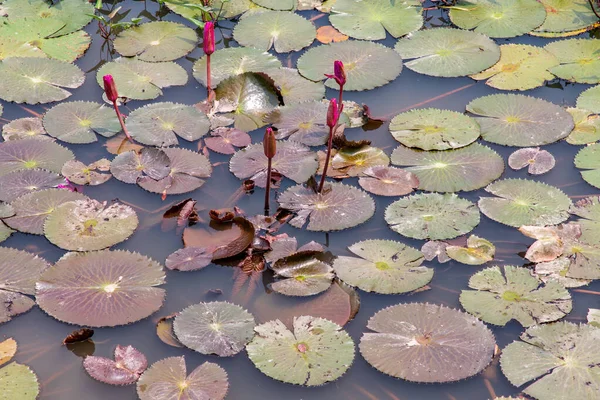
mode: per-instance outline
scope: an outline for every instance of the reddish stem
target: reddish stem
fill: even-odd
[[[343,86],[340,86],[338,100],[338,108],[340,117],[343,109]]]
[[[269,216],[270,206],[270,191],[272,172],[272,158],[268,158],[267,177],[266,185],[265,198],[264,210],[265,216]]]
[[[318,190],[318,193],[322,193],[323,188],[325,180],[327,174],[328,166],[332,148],[333,136],[335,127],[330,127],[329,130],[329,138],[327,152],[325,162],[321,179]]]
[[[117,99],[113,102],[113,106],[115,110],[117,116],[120,123],[120,125],[128,140],[132,143],[134,142],[129,133],[124,123],[124,121],[122,115],[119,110],[117,103]]]
[[[211,85],[211,55],[207,55],[206,74],[207,72],[207,96],[210,100],[212,88]]]

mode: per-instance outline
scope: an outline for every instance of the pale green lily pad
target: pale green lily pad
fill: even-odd
[[[42,118],[34,117],[26,117],[24,118],[15,119],[2,126],[2,136],[5,141],[17,140],[30,138],[36,136],[41,136],[46,134],[42,121]]]
[[[211,2],[213,9],[222,11],[220,15],[223,18],[232,18],[244,13],[250,9],[257,7],[251,0],[214,0]],[[201,20],[202,14],[200,7],[204,5],[204,0],[171,0],[171,1],[163,3],[172,11],[186,18],[192,18]]]
[[[131,27],[119,33],[113,42],[116,51],[122,55],[130,57],[135,56],[140,60],[152,62],[171,61],[184,56],[191,52],[196,46],[198,39],[195,31],[182,24],[166,21],[155,21]]]
[[[463,264],[472,265],[481,265],[493,260],[495,253],[495,246],[489,241],[483,238],[481,238],[475,235],[471,235],[467,240],[467,246],[465,247],[449,245],[445,249],[446,253],[450,258]]]
[[[121,131],[120,123],[113,109],[99,103],[82,101],[76,101],[74,102],[66,102],[56,105],[45,113],[43,119],[44,128],[49,135],[67,143],[83,144],[97,142],[96,134],[106,137],[111,137]]]
[[[234,76],[249,72],[262,72],[267,73],[271,70],[282,68],[281,62],[275,57],[267,52],[258,49],[241,47],[232,47],[217,50],[211,56],[211,84],[213,88],[217,87],[222,81]],[[207,56],[205,55],[193,64],[193,75],[195,79],[206,87],[206,64]]]
[[[545,150],[540,150],[540,148],[523,148],[514,152],[509,156],[508,161],[509,167],[517,171],[526,167],[528,168],[528,173],[534,175],[539,175],[549,172],[555,165],[555,158],[551,153]]]
[[[381,166],[388,167],[390,160],[389,158],[382,149],[375,147],[367,145],[359,147],[344,147],[338,150],[331,159],[330,166],[338,172],[351,177],[362,176],[364,170],[374,166]]]
[[[130,134],[135,141],[148,145],[164,147],[178,144],[177,135],[188,141],[196,141],[206,134],[209,130],[210,126],[210,122],[206,115],[196,107],[186,105],[167,102],[159,102],[150,104],[139,108],[130,113],[126,121],[126,125]]]
[[[4,76],[0,81],[0,98],[6,101],[31,104],[46,103],[63,100],[72,94],[64,88],[74,89],[82,85],[85,79],[83,71],[76,66],[60,60],[41,58],[17,57],[3,60],[0,64],[0,75]]]
[[[594,309],[590,308],[588,311],[587,318],[588,324],[589,324],[595,327],[600,328],[600,309]]]
[[[119,203],[108,205],[92,199],[83,199],[64,203],[57,207],[46,219],[44,225],[44,234],[51,243],[63,249],[73,251],[88,251],[104,249],[121,242],[130,237],[138,226],[138,218],[136,212],[129,206]]]
[[[278,319],[255,327],[256,336],[246,347],[250,359],[261,372],[274,379],[288,383],[310,386],[318,386],[337,379],[348,370],[354,360],[354,344],[351,337],[338,325],[325,319],[308,316],[294,317],[292,332]]]
[[[172,168],[170,165],[171,161],[168,155],[160,149],[152,148],[142,148],[139,152],[132,150],[121,153],[111,162],[110,171],[116,179],[129,184],[135,184],[141,179],[146,176],[154,180],[159,180],[165,178],[170,173]]]
[[[588,0],[539,0],[546,9],[547,13],[544,23],[530,34],[544,36],[551,33],[559,33],[569,34],[576,31],[576,34],[591,28],[599,22],[591,8]]]
[[[113,76],[118,92],[119,96],[130,99],[141,100],[151,100],[163,94],[162,89],[171,86],[182,86],[186,84],[188,80],[187,72],[180,66],[173,62],[165,62],[153,63],[141,61],[134,58],[126,58],[122,57],[105,64],[98,70],[96,77],[98,84],[103,88],[103,76],[108,74]]]
[[[331,9],[330,21],[333,26],[343,34],[357,39],[370,40],[378,40],[385,39],[387,30],[393,38],[397,38],[422,28],[423,22],[421,2],[414,0],[397,0],[393,2],[389,0],[372,0],[367,2],[360,0],[336,0]]]
[[[600,356],[597,344],[600,334],[600,329],[586,324],[579,325],[568,322],[556,322],[558,323],[536,325],[529,328],[520,335],[521,341],[515,341],[506,346],[502,351],[500,362],[503,373],[513,385],[521,387],[523,392],[537,399],[544,400],[575,399],[594,399],[600,390],[600,376],[597,372]]]
[[[435,270],[422,265],[423,254],[419,251],[400,242],[385,240],[366,240],[351,245],[348,249],[358,257],[339,256],[335,259],[333,267],[337,276],[346,283],[359,288],[364,291],[385,294],[392,294],[407,293],[422,287],[431,281]]]
[[[317,101],[321,100],[325,94],[325,88],[322,82],[314,82],[301,76],[297,70],[292,68],[280,68],[267,71],[266,74],[274,81],[275,85],[281,94],[285,105],[289,105],[308,102]]]
[[[522,95],[510,94],[495,94],[476,98],[467,105],[467,111],[476,115],[475,119],[480,125],[482,138],[487,141],[498,144],[509,146],[525,147],[538,146],[552,143],[568,136],[574,127],[573,119],[567,111],[559,106],[541,99]]]
[[[402,198],[391,204],[385,209],[385,219],[392,230],[404,236],[417,239],[429,239],[436,240],[453,238],[468,233],[476,227],[480,220],[480,215],[476,205],[468,200],[460,198],[454,194],[445,194],[431,193],[429,194],[419,194]]]
[[[326,143],[329,136],[329,128],[326,124],[326,120],[328,105],[318,101],[312,101],[303,103],[283,106],[277,108],[267,115],[265,121],[271,124],[277,129],[276,136],[279,139],[289,138],[289,140],[298,142],[310,146],[318,146]]]
[[[69,180],[69,182],[79,185],[87,185],[94,186],[102,184],[109,180],[112,176],[109,172],[112,163],[107,159],[101,159],[99,160],[87,165],[79,161],[75,160],[68,161],[63,167],[61,172],[63,176]]]
[[[61,30],[57,32],[52,36],[61,36],[79,30],[88,24],[92,19],[91,14],[94,14],[94,8],[92,4],[85,0],[62,0],[58,3],[51,4],[44,0],[5,0],[2,6],[3,11],[10,19],[23,18],[39,18],[51,21],[57,20],[61,22],[63,26]]]
[[[389,129],[393,137],[405,146],[419,148],[425,150],[446,150],[465,146],[475,141],[480,135],[479,126],[475,120],[459,112],[430,108],[413,110],[397,115],[391,120]]]
[[[501,56],[499,61],[488,69],[470,77],[476,80],[482,80],[487,79],[486,85],[503,90],[527,90],[542,86],[546,82],[555,78],[553,74],[547,71],[560,64],[559,60],[551,53],[543,48],[528,45],[516,44],[500,45]]]
[[[64,183],[64,179],[58,174],[42,169],[34,169],[30,170],[19,170],[0,176],[0,201],[11,202],[21,196],[31,192],[55,187]]]
[[[569,212],[581,218],[575,221],[579,226],[581,230],[581,235],[579,238],[582,242],[593,245],[600,245],[600,197],[595,196],[591,196],[578,201],[570,208]]]
[[[0,394],[4,399],[33,400],[37,399],[40,389],[36,374],[26,365],[19,364],[14,361],[6,366],[0,368]]]
[[[443,77],[455,77],[476,74],[494,65],[500,59],[500,50],[494,41],[482,34],[450,28],[435,28],[416,32],[398,41],[395,47],[396,51],[401,55],[406,67],[416,72],[427,75]]]
[[[584,91],[578,96],[576,104],[578,108],[583,109],[589,110],[594,113],[600,114],[600,85],[598,85],[588,89]]]
[[[418,179],[414,173],[393,167],[381,166],[374,166],[362,171],[362,175],[358,181],[359,185],[365,190],[371,193],[382,196],[402,196],[413,192],[419,185]]]
[[[553,280],[558,282],[566,288],[576,288],[590,284],[593,280],[567,277],[572,261],[565,257],[561,257],[554,260],[546,262],[537,263],[534,268],[536,276],[546,283]]]
[[[0,143],[0,177],[14,171],[23,170],[29,170],[41,168],[46,169],[52,172],[60,173],[65,162],[74,159],[74,154],[66,148],[52,141],[31,138]]]
[[[0,243],[4,241],[10,237],[15,231],[7,226],[7,225],[0,221]]]
[[[586,144],[590,144],[600,140],[600,116],[588,110],[579,108],[567,108],[567,110],[571,115],[575,124],[574,128],[566,139],[567,143],[574,145]]]
[[[545,49],[554,55],[558,60],[560,65],[547,69],[553,74],[560,78],[573,82],[593,84],[600,83],[600,39],[568,39],[553,42],[545,46]]]
[[[444,151],[422,151],[400,146],[392,152],[391,159],[393,164],[401,166],[407,171],[414,173],[419,180],[419,189],[428,191],[443,192],[472,191],[483,187],[500,177],[504,170],[504,162],[501,156],[491,149],[478,143],[474,143],[469,146],[457,149]]]
[[[252,47],[265,51],[270,50],[272,46],[277,53],[287,53],[293,51],[298,51],[312,44],[316,36],[316,30],[313,23],[299,15],[291,12],[271,11],[266,11],[243,18],[236,26],[233,32],[234,38],[240,45]]]
[[[14,38],[0,36],[0,61],[7,58],[14,57],[37,57],[44,58],[48,56],[37,47],[25,42],[19,41]]]
[[[483,270],[473,275],[469,281],[469,287],[475,290],[462,290],[460,297],[461,305],[470,313],[488,323],[503,326],[513,319],[517,320],[522,326],[527,327],[535,324],[555,321],[563,317],[572,310],[572,301],[569,292],[559,283],[555,281],[550,281],[545,284],[538,278],[532,275],[531,271],[526,268],[511,266],[505,266],[503,272],[497,265]]]
[[[586,182],[595,187],[600,188],[600,144],[595,143],[581,149],[575,157],[574,161],[576,167],[582,170],[580,172],[582,177]]]
[[[402,58],[391,49],[380,44],[366,41],[344,41],[315,47],[308,50],[298,59],[297,66],[300,74],[313,81],[321,81],[326,78],[325,74],[333,74],[334,61],[339,60],[344,63],[347,80],[343,90],[354,91],[370,90],[386,84],[394,80],[400,73],[402,69]],[[330,88],[339,89],[334,79],[327,79],[325,85]]]
[[[325,291],[330,287],[335,275],[330,265],[322,260],[323,251],[315,251],[308,250],[304,251],[292,252],[292,254],[282,257],[272,263],[271,268],[275,274],[276,281],[270,284],[270,288],[276,292],[289,296],[312,296]]]
[[[295,8],[297,4],[297,0],[251,0],[256,4],[262,7],[274,10],[291,10]]]

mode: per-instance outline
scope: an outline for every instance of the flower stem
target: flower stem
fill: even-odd
[[[211,83],[211,55],[207,55],[206,74],[207,72],[207,98],[209,98],[210,100],[212,90]]]
[[[113,103],[114,108],[120,124],[121,128],[125,134],[128,140],[132,143],[134,142],[129,133],[125,125],[122,115],[119,110],[116,99]]]
[[[270,188],[271,184],[272,168],[272,158],[268,158],[267,177],[265,192],[265,199],[264,210],[265,216],[269,216],[270,206]]]
[[[318,193],[322,193],[326,176],[327,174],[328,166],[331,154],[332,147],[333,141],[334,127],[330,127],[329,130],[329,138],[327,152],[324,166],[318,190]]]

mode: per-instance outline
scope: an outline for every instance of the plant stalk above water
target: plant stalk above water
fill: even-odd
[[[270,190],[272,174],[272,159],[276,153],[276,142],[275,135],[271,127],[266,129],[263,141],[264,153],[268,160],[267,173],[265,192],[265,202],[264,207],[265,215],[269,215],[270,203]]]
[[[203,50],[207,57],[206,65],[207,87],[207,96],[210,102],[212,92],[211,77],[211,56],[215,50],[214,22],[210,21],[205,23],[203,34]]]
[[[124,123],[123,117],[120,111],[117,103],[118,101],[118,92],[112,75],[104,75],[103,78],[104,88],[107,99],[112,102],[114,108],[120,124],[122,129],[126,136],[129,141],[133,143],[133,140],[130,135]]]

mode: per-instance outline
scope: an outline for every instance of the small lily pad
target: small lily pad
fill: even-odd
[[[211,136],[204,139],[205,146],[213,151],[223,154],[234,154],[236,151],[236,147],[245,147],[251,144],[251,138],[249,134],[244,131],[238,129],[232,128],[219,127],[211,131]]]
[[[143,353],[131,346],[125,346],[117,345],[114,352],[114,360],[103,357],[93,356],[89,356],[84,359],[83,364],[85,370],[92,378],[107,384],[122,386],[132,384],[136,382],[147,367],[147,359]]]
[[[366,145],[359,147],[344,147],[338,150],[331,159],[331,167],[340,173],[351,177],[363,175],[363,171],[373,166],[379,166],[388,167],[390,160],[381,148]]]
[[[102,184],[109,180],[112,176],[111,174],[106,172],[110,170],[111,162],[107,159],[101,159],[88,165],[86,165],[79,161],[71,160],[64,164],[61,173],[71,182],[78,185],[87,185],[94,186]]]
[[[421,252],[422,252],[426,261],[433,261],[436,257],[439,263],[446,263],[452,259],[446,254],[446,248],[450,245],[443,241],[434,241],[430,240],[423,244],[421,248]]]
[[[588,89],[584,91],[578,96],[577,101],[577,107],[583,109],[589,110],[596,114],[600,114],[600,85],[598,85]]]
[[[546,45],[545,49],[554,55],[558,60],[560,65],[549,68],[550,72],[558,77],[572,82],[593,84],[600,83],[600,57],[597,56],[600,52],[600,40],[596,39],[568,39],[553,42]]]
[[[600,145],[595,143],[581,149],[577,154],[574,159],[576,167],[582,170],[580,172],[583,179],[592,186],[600,188],[600,163],[598,156],[600,153]]]
[[[41,169],[33,169],[29,170],[19,170],[0,176],[0,201],[11,202],[21,196],[31,192],[52,188],[64,183],[64,178],[53,172]]]
[[[539,0],[546,9],[547,13],[544,23],[532,32],[531,34],[539,36],[544,36],[551,35],[549,37],[576,34],[591,28],[599,22],[591,8],[588,0]]]
[[[447,255],[452,259],[461,263],[469,265],[481,265],[493,260],[495,253],[495,246],[490,241],[471,234],[467,240],[467,246],[465,247],[448,245],[445,249]]]
[[[205,248],[191,247],[186,247],[176,251],[167,257],[165,264],[166,267],[171,270],[188,271],[193,271],[202,269],[210,264],[212,260],[212,252],[207,251]]]
[[[6,399],[33,400],[37,399],[40,389],[36,374],[27,366],[13,362],[4,367],[0,368],[0,394]]]
[[[116,179],[126,183],[134,184],[146,176],[154,180],[159,180],[168,176],[171,170],[171,159],[163,150],[150,148],[142,148],[139,152],[132,150],[120,154],[111,162],[110,171]]]
[[[545,150],[541,150],[538,148],[524,148],[516,151],[511,154],[508,159],[508,163],[511,168],[515,170],[519,170],[528,167],[528,174],[537,175],[543,174],[551,170],[555,165],[555,159],[553,155]]]
[[[299,74],[298,70],[290,68],[281,68],[277,69],[269,69],[266,73],[274,82],[283,97],[284,104],[289,105],[321,100],[325,94],[325,88],[322,82],[314,82],[305,78]]]
[[[275,274],[276,281],[270,284],[270,288],[276,292],[290,296],[311,296],[323,292],[329,288],[333,279],[335,276],[330,265],[322,260],[319,256],[323,252],[313,251],[300,251],[278,260],[271,267]]]
[[[575,126],[569,135],[566,139],[567,143],[574,145],[586,144],[590,144],[600,140],[600,116],[588,110],[577,108],[566,108],[573,118]]]
[[[34,117],[27,117],[13,120],[2,126],[2,135],[5,141],[17,140],[21,139],[32,138],[30,137],[45,135],[46,133],[42,123],[42,118]]]
[[[419,186],[419,181],[416,175],[409,171],[393,167],[381,166],[374,166],[364,170],[358,181],[359,185],[365,190],[371,193],[382,196],[402,196],[410,193]]]
[[[277,129],[276,136],[279,139],[289,138],[289,140],[294,141],[310,146],[318,146],[326,143],[329,135],[329,129],[326,124],[326,120],[328,105],[318,101],[310,101],[302,103],[283,106],[277,108],[267,115],[266,122],[271,124]]]

